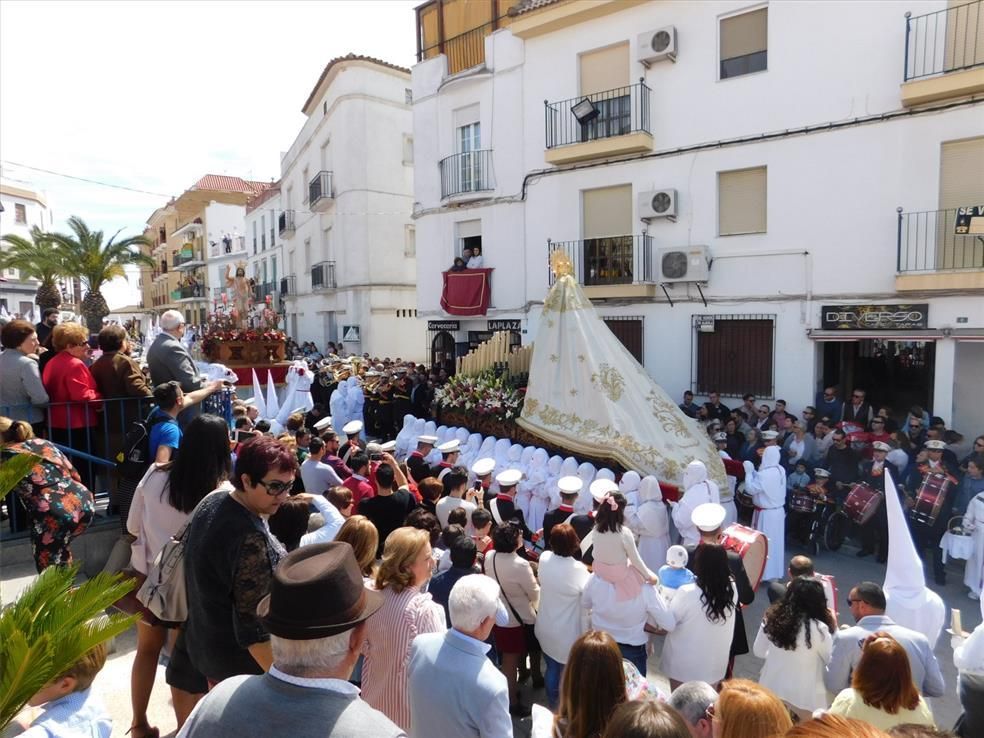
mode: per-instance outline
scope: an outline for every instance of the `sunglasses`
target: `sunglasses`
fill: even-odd
[[[849,597],[846,600],[849,607],[856,603],[858,603],[862,601],[859,599],[853,599]]]
[[[260,479],[257,484],[264,487],[268,495],[276,497],[288,492],[292,489],[294,482],[293,478],[286,482],[276,480],[269,482]]]
[[[910,429],[914,430],[918,430],[922,427],[919,425],[914,425],[910,424],[909,427]]]

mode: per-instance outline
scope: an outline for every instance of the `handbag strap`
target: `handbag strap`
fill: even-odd
[[[496,561],[498,555],[493,555],[492,559],[493,571],[493,575],[496,582],[499,586],[506,603],[517,620],[520,626],[524,624],[523,620],[516,609],[511,602],[505,590],[502,586],[497,574]]]

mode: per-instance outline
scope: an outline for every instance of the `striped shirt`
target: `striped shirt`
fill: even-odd
[[[397,594],[390,586],[382,590],[384,605],[367,620],[366,642],[363,648],[365,658],[362,676],[362,697],[371,706],[382,712],[403,730],[410,729],[410,707],[407,671],[412,640],[419,634],[446,631],[447,627],[443,608],[432,600],[431,596],[410,587]]]

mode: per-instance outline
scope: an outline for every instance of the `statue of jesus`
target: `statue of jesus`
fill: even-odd
[[[236,267],[234,277],[231,264],[227,267],[226,281],[227,287],[231,287],[233,291],[232,302],[233,302],[232,319],[235,326],[242,329],[247,327],[247,317],[252,299],[251,290],[246,274],[245,266],[241,261]]]

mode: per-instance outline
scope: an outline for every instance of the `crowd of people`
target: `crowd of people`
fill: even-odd
[[[905,430],[885,431],[858,391],[844,408],[830,389],[797,419],[778,401],[774,410],[744,398],[765,421],[722,406],[716,394],[702,407],[686,397],[682,409],[706,424],[731,477],[722,488],[696,460],[687,467],[678,498],[669,502],[657,478],[607,469],[404,413],[400,427],[373,418],[336,420],[323,405],[292,414],[277,434],[249,401],[233,400],[233,426],[195,405],[222,385],[202,383],[183,343],[181,315],[164,315],[161,334],[148,351],[149,381],[127,355],[126,338],[107,328],[98,336],[105,367],[87,366],[83,337],[69,324],[54,328],[53,357],[39,370],[36,327],[14,321],[4,327],[0,370],[22,381],[0,404],[23,407],[63,401],[78,403],[82,426],[27,416],[0,418],[4,454],[35,453],[42,458],[17,492],[29,511],[38,569],[71,562],[70,542],[91,520],[93,505],[84,460],[69,459],[55,446],[76,442],[56,434],[101,421],[89,415],[102,398],[125,396],[109,377],[151,401],[145,469],[131,490],[119,479],[130,546],[130,575],[139,581],[152,573],[155,556],[175,537],[183,543],[187,618],[165,623],[142,604],[130,604],[141,616],[131,678],[132,736],[160,736],[147,711],[162,653],[180,736],[306,735],[355,736],[512,736],[514,719],[530,716],[534,737],[769,738],[776,736],[968,736],[984,734],[984,626],[953,638],[959,685],[946,685],[928,637],[887,617],[885,589],[873,581],[851,587],[843,615],[807,557],[784,558],[785,508],[793,491],[824,485],[838,502],[855,482],[889,475],[911,497],[926,474],[942,468],[955,479],[950,506],[973,525],[984,458],[979,450],[950,460],[946,429],[914,408]],[[106,656],[98,654],[45,687],[32,703],[46,706],[36,723],[81,720],[108,737],[107,720],[90,685]],[[772,604],[748,630],[741,610],[757,596],[740,555],[722,544],[722,532],[739,517],[734,497],[743,489],[757,508],[751,522],[771,544],[763,578]],[[965,712],[952,734],[937,725],[927,700],[949,688],[959,688]],[[361,371],[374,376],[427,386],[430,374],[399,361]],[[733,678],[735,657],[751,652],[765,661],[758,682]],[[861,538],[879,556],[888,534],[875,526]],[[330,362],[331,380],[341,387],[346,362]],[[649,678],[650,664],[670,682],[665,693]],[[531,705],[525,684],[544,691],[543,704]],[[913,538],[930,546],[932,536],[913,526]],[[868,449],[850,442],[863,432]]]

